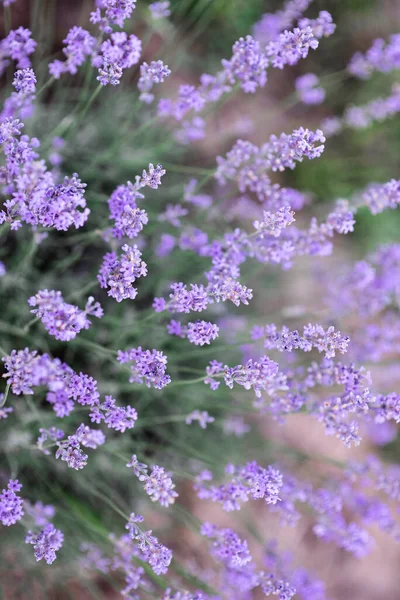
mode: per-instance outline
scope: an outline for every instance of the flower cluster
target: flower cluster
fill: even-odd
[[[64,540],[64,536],[62,532],[55,528],[53,524],[49,523],[44,526],[44,527],[38,534],[29,531],[25,539],[25,542],[33,545],[35,557],[37,561],[44,559],[47,564],[52,564],[57,557],[56,552],[62,547]]]
[[[90,211],[86,206],[84,195],[86,185],[74,173],[72,177],[65,177],[63,183],[56,183],[53,174],[47,170],[44,161],[38,161],[38,154],[36,150],[40,144],[38,140],[21,134],[23,124],[18,120],[7,119],[0,123],[0,145],[2,145],[6,161],[2,171],[2,179],[7,185],[7,192],[13,196],[4,203],[5,210],[0,210],[0,223],[8,222],[12,229],[18,229],[23,221],[34,226],[39,225],[46,227],[53,227],[58,230],[65,231],[73,225],[77,228],[82,227],[88,218]]]
[[[160,351],[154,350],[144,350],[140,347],[134,348],[127,351],[118,351],[117,359],[120,364],[133,363],[130,368],[131,370],[130,382],[140,384],[145,383],[147,387],[153,387],[160,390],[171,382],[170,376],[166,373],[167,357]]]
[[[8,526],[15,524],[24,516],[24,501],[17,493],[22,489],[22,485],[16,480],[12,480],[10,479],[7,485],[7,489],[3,489],[0,498],[0,520],[3,525]]]
[[[99,74],[97,78],[101,85],[105,86],[109,84],[114,86],[119,84],[123,71],[135,65],[139,62],[142,50],[142,42],[133,34],[129,36],[124,32],[116,32],[111,34],[110,38],[104,41],[101,46],[100,51],[92,60],[92,64],[99,68]]]
[[[280,493],[283,483],[283,479],[280,471],[270,466],[266,469],[262,467],[254,461],[240,467],[236,467],[233,465],[227,465],[226,469],[226,473],[230,478],[230,482],[219,486],[210,484],[213,478],[211,471],[202,471],[196,480],[195,488],[200,499],[209,499],[220,504],[225,511],[232,511],[239,510],[242,503],[247,502],[249,498],[258,499],[263,499],[268,504],[275,504],[280,502]]]
[[[37,43],[31,37],[32,34],[30,30],[22,27],[19,27],[18,29],[10,31],[8,35],[0,42],[0,75],[2,75],[7,67],[10,63],[10,59],[16,62],[18,69],[23,69],[31,67],[30,55],[34,53]]]
[[[259,21],[254,25],[253,29],[255,38],[264,43],[275,40],[283,30],[289,29],[302,15],[311,3],[312,0],[286,0],[283,5],[282,9],[274,13],[265,13]]]
[[[67,341],[74,339],[79,332],[83,329],[88,329],[92,323],[88,318],[89,314],[101,319],[103,315],[103,311],[99,303],[95,301],[93,297],[89,297],[84,310],[79,309],[77,306],[67,303],[64,299],[60,291],[48,290],[40,290],[36,295],[29,298],[28,303],[32,308],[31,313],[35,314],[43,323],[47,331],[58,340]]]
[[[65,61],[56,60],[49,64],[49,72],[55,79],[59,79],[63,73],[69,73],[75,75],[78,69],[94,51],[96,46],[96,39],[86,30],[79,26],[74,26],[68,33],[66,37],[63,41],[64,45],[63,52],[66,57]]]
[[[68,436],[66,440],[56,442],[58,448],[55,455],[56,459],[61,458],[62,461],[67,462],[68,467],[78,470],[82,469],[87,463],[88,456],[82,451],[81,446],[95,449],[100,445],[104,444],[105,440],[104,434],[99,430],[92,429],[82,423],[78,428],[75,434]]]
[[[305,352],[308,352],[315,348],[321,353],[325,353],[326,358],[334,358],[337,350],[342,354],[346,353],[350,340],[348,336],[344,336],[331,325],[326,331],[322,326],[309,324],[303,328],[303,336],[297,330],[291,331],[285,326],[279,329],[273,324],[262,327],[255,326],[252,331],[252,339],[264,339],[264,348],[289,352],[299,349]]]
[[[136,410],[130,406],[125,407],[116,405],[116,400],[110,396],[105,396],[105,401],[102,403],[94,406],[90,414],[91,421],[98,424],[104,421],[105,424],[110,428],[123,433],[127,429],[131,429],[133,428],[138,417]]]
[[[202,346],[206,344],[210,344],[211,340],[215,340],[218,336],[219,330],[218,326],[209,322],[203,321],[189,322],[186,327],[179,322],[172,320],[168,326],[168,331],[171,335],[175,335],[182,338],[187,337],[188,341],[193,344]]]
[[[175,499],[178,495],[174,488],[176,487],[169,474],[163,468],[156,465],[151,468],[151,472],[149,474],[149,467],[145,464],[138,461],[136,455],[132,455],[131,461],[126,466],[132,468],[135,475],[142,482],[144,482],[144,490],[150,497],[153,502],[159,502],[163,506],[167,507],[175,502]]]
[[[130,246],[126,244],[122,246],[122,253],[120,258],[118,258],[116,252],[107,253],[103,258],[103,262],[98,274],[98,278],[101,288],[109,288],[107,293],[118,302],[127,299],[134,299],[137,294],[137,290],[133,285],[137,278],[147,275],[147,265],[141,258],[142,254],[136,245]]]
[[[171,562],[172,558],[172,554],[171,550],[161,544],[152,534],[151,530],[144,532],[143,533],[137,524],[143,522],[143,516],[132,513],[126,527],[129,532],[129,537],[137,543],[138,548],[140,551],[139,557],[150,565],[155,573],[159,575],[166,573]]]
[[[376,39],[365,54],[358,52],[353,56],[347,68],[350,73],[354,76],[361,79],[369,79],[374,72],[378,72],[387,73],[400,67],[400,60],[399,56],[400,46],[400,34],[390,36],[389,42],[385,43],[384,39]]]
[[[150,93],[154,84],[161,83],[171,74],[171,70],[160,60],[153,61],[149,64],[143,62],[140,67],[140,77],[138,83],[138,88],[141,93],[140,96],[140,100],[146,103],[151,103],[154,99],[154,95]]]
[[[232,389],[235,384],[242,386],[247,390],[251,389],[255,392],[256,398],[260,399],[263,391],[268,395],[272,395],[279,390],[287,390],[286,375],[279,371],[279,365],[268,357],[264,355],[257,361],[250,359],[243,365],[238,365],[232,368],[212,360],[207,370],[207,377],[205,381],[213,390],[217,389],[219,382],[214,378],[223,377],[225,384]]]
[[[136,6],[136,0],[100,0],[99,5],[96,10],[91,13],[90,18],[91,22],[98,25],[101,31],[108,33],[112,33],[112,26],[115,25],[122,28],[124,25],[125,20],[130,18]]]
[[[16,91],[12,93],[10,97],[5,101],[3,110],[0,117],[1,121],[7,118],[18,118],[25,119],[31,117],[33,113],[33,102],[35,98],[36,84],[37,82],[35,73],[32,68],[18,69],[14,75],[13,85]]]

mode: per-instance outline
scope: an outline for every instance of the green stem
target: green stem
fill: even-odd
[[[2,408],[5,404],[6,403],[10,388],[11,384],[9,382],[6,387],[4,395],[1,401],[0,402],[0,408]]]

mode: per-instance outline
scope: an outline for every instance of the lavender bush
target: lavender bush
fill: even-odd
[[[400,473],[395,454],[389,462],[379,447],[395,440],[400,416],[396,369],[400,345],[400,244],[370,244],[364,257],[358,241],[373,219],[392,212],[400,202],[400,185],[395,168],[380,182],[359,175],[359,188],[317,204],[319,181],[329,188],[323,165],[334,164],[338,143],[364,151],[360,131],[371,131],[400,112],[400,93],[394,77],[400,65],[400,36],[396,33],[346,57],[345,70],[314,73],[312,60],[339,32],[333,16],[308,0],[286,0],[277,12],[264,14],[233,44],[229,56],[210,61],[210,73],[182,68],[182,51],[196,42],[196,30],[181,38],[179,3],[126,0],[96,0],[64,34],[61,50],[55,54],[44,36],[16,23],[18,2],[3,0],[6,35],[0,43],[0,70],[5,83],[0,124],[2,206],[0,263],[3,387],[0,402],[2,464],[0,505],[5,595],[25,597],[15,581],[14,564],[39,598],[58,598],[59,589],[73,597],[103,597],[104,590],[132,600],[248,600],[271,596],[281,599],[325,600],[334,596],[318,570],[301,567],[295,546],[286,543],[280,527],[307,527],[316,552],[327,545],[339,548],[348,561],[363,559],[374,548],[376,531],[399,542]],[[235,101],[245,112],[278,76],[291,88],[289,105],[298,107],[292,126],[263,135],[242,116],[238,135],[222,131],[217,156],[206,143],[215,118]],[[389,91],[361,102],[328,103],[340,80],[371,91],[377,75]],[[309,451],[300,434],[290,442],[282,432],[305,421],[311,430],[334,439],[320,451]],[[313,290],[308,307],[296,299],[298,280]],[[335,175],[348,167],[339,160]]]

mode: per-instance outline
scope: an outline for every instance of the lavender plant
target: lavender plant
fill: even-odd
[[[249,600],[264,597],[322,600],[333,597],[318,574],[302,567],[282,547],[283,539],[261,524],[268,513],[277,524],[308,527],[316,547],[331,545],[360,561],[374,546],[374,528],[399,543],[399,466],[379,455],[355,454],[354,446],[370,448],[371,440],[393,441],[400,418],[400,403],[395,372],[400,347],[399,288],[400,249],[397,243],[385,244],[356,261],[345,248],[366,216],[395,210],[400,201],[399,182],[395,171],[382,183],[371,181],[321,211],[307,185],[292,188],[296,171],[312,173],[314,163],[322,162],[334,138],[398,115],[400,104],[396,85],[389,96],[327,114],[314,127],[300,120],[287,130],[243,140],[223,134],[217,156],[204,151],[212,122],[232,100],[241,104],[264,93],[275,70],[291,83],[293,99],[303,110],[330,99],[329,76],[312,73],[308,62],[302,75],[290,75],[311,53],[320,52],[337,27],[330,12],[316,10],[309,0],[287,0],[277,13],[265,15],[232,44],[232,51],[208,72],[181,81],[179,7],[169,2],[142,3],[138,0],[95,0],[85,23],[67,30],[57,57],[26,27],[9,28],[15,17],[13,0],[3,2],[8,31],[0,44],[0,70],[6,82],[0,124],[2,208],[0,270],[3,392],[0,396],[1,470],[0,520],[8,574],[4,590],[15,589],[12,564],[17,562],[29,583],[41,574],[44,599],[59,587],[86,586],[95,599],[107,583],[129,600]],[[399,68],[398,35],[375,41],[367,52],[348,57],[347,75],[368,82],[377,72],[384,76]],[[342,459],[323,452],[308,452],[301,438],[287,444],[279,438],[287,425],[304,419],[313,430],[333,437]],[[317,296],[308,309],[284,300],[284,284],[301,275]],[[333,259],[336,252],[347,254],[340,267]]]

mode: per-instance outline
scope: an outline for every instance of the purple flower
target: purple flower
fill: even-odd
[[[274,213],[268,211],[264,211],[263,221],[255,221],[253,225],[259,235],[262,237],[266,234],[269,234],[275,237],[279,237],[283,229],[284,229],[290,225],[295,221],[294,217],[294,213],[289,206],[284,206]]]
[[[241,502],[247,502],[250,497],[254,499],[264,499],[266,503],[274,505],[280,501],[279,495],[283,484],[282,474],[277,470],[270,466],[266,469],[260,466],[254,461],[248,463],[242,467],[227,466],[226,473],[232,478],[228,483],[217,486],[208,484],[212,479],[212,474],[207,471],[200,474],[196,481],[195,489],[200,499],[209,499],[214,502],[220,503],[225,511],[239,510]]]
[[[40,435],[37,440],[38,449],[42,451],[46,455],[50,455],[50,452],[45,444],[49,441],[52,442],[56,442],[59,440],[63,439],[64,435],[64,431],[56,428],[52,427],[47,430],[43,428],[39,428]],[[50,442],[49,447],[54,446],[54,444]]]
[[[164,213],[162,213],[158,216],[158,220],[162,222],[167,222],[174,227],[178,228],[181,227],[181,223],[180,219],[188,215],[188,209],[179,204],[168,204],[166,209]]]
[[[158,19],[167,18],[171,13],[170,9],[169,11],[170,4],[169,0],[163,0],[161,1],[155,2],[149,5],[149,9],[151,13],[152,19]]]
[[[182,325],[182,323],[178,321],[174,320],[171,320],[167,327],[168,334],[180,337],[183,339],[187,336],[187,326]]]
[[[175,246],[176,242],[176,238],[169,234],[161,234],[160,239],[155,249],[156,255],[160,257],[166,257],[171,253]]]
[[[155,97],[150,92],[154,84],[162,83],[171,73],[171,70],[160,60],[156,61],[153,61],[149,64],[143,62],[140,67],[140,76],[138,82],[138,88],[141,93],[139,98],[146,103],[151,103]]]
[[[142,230],[144,225],[148,223],[148,218],[147,214],[144,210],[137,207],[136,201],[145,198],[139,191],[140,187],[137,182],[135,185],[129,182],[125,185],[118,186],[111,196],[108,202],[110,213],[110,218],[115,221],[114,228],[110,231],[113,237],[120,239],[124,236],[131,238],[136,237]]]
[[[325,330],[319,325],[314,325],[310,324],[304,327],[302,336],[297,330],[291,331],[285,326],[278,330],[276,326],[272,324],[268,325],[264,328],[255,327],[252,332],[252,338],[257,339],[264,338],[264,347],[268,349],[276,349],[280,351],[292,352],[294,350],[300,349],[305,352],[308,352],[315,348],[321,353],[325,353],[326,358],[334,358],[337,350],[343,354],[347,352],[348,345],[350,341],[348,336],[344,336],[332,326]]]
[[[148,563],[156,574],[160,575],[166,573],[171,562],[172,558],[172,552],[166,547],[161,544],[155,536],[153,536],[151,530],[143,532],[137,524],[143,522],[143,516],[132,513],[126,527],[129,532],[129,538],[135,542],[139,550],[138,557]],[[136,585],[137,577],[134,577],[134,582]],[[134,584],[133,589],[137,589]],[[131,551],[130,556],[133,555]],[[119,567],[120,565],[118,560]]]
[[[244,38],[240,38],[233,46],[233,57],[228,61],[223,59],[222,63],[224,70],[229,82],[233,84],[238,81],[242,89],[247,93],[254,93],[258,87],[264,87],[267,80],[266,70],[268,65],[268,60],[260,44],[249,35]]]
[[[138,461],[136,455],[133,455],[130,462],[126,466],[132,468],[135,475],[140,481],[144,482],[144,489],[153,502],[158,502],[163,506],[167,507],[175,502],[175,499],[178,495],[176,491],[174,490],[175,486],[169,474],[161,467],[154,465],[150,473],[147,465]]]
[[[400,67],[400,34],[390,35],[389,42],[385,42],[382,38],[374,40],[371,46],[365,54],[358,52],[353,56],[347,68],[352,75],[361,79],[369,79],[375,71],[387,73]]]
[[[53,524],[49,523],[44,526],[44,528],[37,534],[32,533],[34,532],[29,531],[25,539],[25,542],[34,545],[34,552],[36,560],[39,561],[44,558],[47,564],[52,564],[57,557],[56,552],[62,547],[64,539],[63,533],[59,530],[55,528]]]
[[[209,322],[203,321],[197,321],[188,323],[188,331],[187,335],[189,342],[193,343],[194,345],[198,345],[202,346],[206,344],[210,344],[211,340],[215,340],[218,336],[219,330],[218,326]]]
[[[133,66],[139,62],[142,50],[142,42],[133,34],[129,36],[124,32],[116,32],[111,34],[110,38],[102,43],[100,53],[92,59],[92,64],[99,68],[99,75],[97,78],[103,86],[109,84],[114,86],[119,84],[124,70]]]
[[[362,194],[360,200],[359,205],[366,205],[370,210],[373,215],[381,213],[388,208],[395,209],[400,203],[400,181],[394,179],[384,184],[372,184],[366,188],[366,189]]]
[[[57,459],[61,458],[62,461],[67,462],[68,467],[73,469],[78,470],[82,469],[87,463],[88,455],[84,454],[81,449],[80,444],[78,440],[76,435],[70,435],[66,440],[61,442],[57,442],[58,448],[56,452],[55,457]]]
[[[288,29],[292,26],[294,22],[298,20],[311,3],[312,0],[286,0],[283,5],[282,9],[274,13],[267,13],[262,16],[260,20],[255,24],[253,29],[255,38],[261,42],[266,43],[276,39],[283,30]]]
[[[24,500],[16,494],[22,489],[22,485],[16,480],[10,479],[7,486],[7,489],[3,489],[0,498],[0,520],[4,526],[9,526],[15,524],[24,516]]]
[[[181,129],[174,132],[174,136],[176,140],[183,144],[188,145],[193,142],[199,140],[204,139],[205,135],[205,127],[206,123],[205,120],[198,116],[194,116],[191,120],[186,120],[182,122]]]
[[[142,176],[140,181],[141,187],[148,186],[153,189],[157,189],[160,184],[161,186],[161,177],[166,174],[166,170],[162,168],[162,164],[157,164],[156,168],[152,163],[149,163],[148,172],[143,169]]]
[[[206,537],[212,540],[212,547],[211,554],[229,568],[243,567],[252,561],[247,542],[240,539],[237,533],[230,529],[226,528],[217,528],[216,526],[206,522],[201,526],[201,534]]]
[[[73,75],[77,73],[79,67],[86,61],[87,57],[92,55],[95,49],[96,43],[96,39],[86,30],[79,26],[75,26],[71,28],[63,42],[65,45],[63,52],[67,59],[67,60],[63,62],[56,60],[49,64],[49,71],[52,76],[58,80],[63,73],[69,73]]]
[[[7,419],[9,414],[10,414],[15,411],[14,410],[12,407],[5,407],[3,405],[0,409],[0,420],[3,419]],[[4,394],[0,394],[0,404],[2,403],[4,398]]]
[[[133,285],[137,278],[147,275],[147,265],[141,258],[142,254],[136,245],[130,246],[126,244],[122,247],[122,253],[121,258],[118,258],[115,252],[108,253],[104,256],[102,265],[99,271],[98,278],[101,288],[110,288],[107,293],[119,302],[125,299],[134,299],[137,294],[137,290]]]
[[[17,62],[18,69],[24,69],[30,67],[31,63],[29,57],[35,50],[37,44],[31,37],[32,34],[30,30],[20,27],[18,29],[10,31],[7,37],[0,41],[0,52],[1,56],[0,65],[0,75],[2,74],[9,63],[8,57]]]
[[[322,87],[318,87],[319,83],[319,78],[313,73],[308,73],[297,78],[295,82],[296,91],[301,101],[305,104],[310,105],[314,105],[321,104],[325,97],[325,91]]]
[[[215,419],[209,415],[207,411],[205,411],[195,410],[186,416],[185,423],[189,425],[190,424],[194,421],[198,421],[200,426],[202,429],[206,429],[208,423],[211,423],[215,421]]]
[[[122,433],[127,429],[131,429],[133,428],[138,417],[136,410],[130,406],[123,407],[116,405],[116,400],[110,396],[105,396],[105,402],[101,404],[94,406],[90,414],[91,421],[97,423],[104,421],[108,427]]]
[[[54,506],[50,505],[43,505],[43,503],[39,501],[32,505],[29,501],[25,501],[24,506],[27,514],[34,519],[35,526],[41,527],[45,526],[53,518],[55,514],[55,510]]]
[[[117,359],[120,364],[124,364],[128,362],[132,362],[131,369],[132,373],[129,382],[141,384],[144,382],[148,387],[153,387],[160,390],[171,382],[170,376],[166,374],[167,357],[161,352],[154,349],[152,351],[148,350],[144,350],[140,347],[134,348],[127,351],[118,351]]]
[[[99,303],[94,301],[94,297],[89,297],[84,310],[81,310],[77,307],[64,301],[61,292],[52,290],[40,290],[36,295],[29,298],[28,302],[34,309],[30,311],[41,319],[47,331],[57,339],[64,341],[73,340],[82,329],[87,329],[92,325],[87,315],[92,315],[98,318],[103,317],[103,311]]]
[[[122,28],[124,25],[124,21],[130,18],[136,6],[136,0],[101,0],[100,5],[90,16],[90,21],[95,24],[98,24],[100,30],[110,34],[112,31],[112,24]]]

